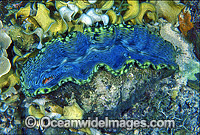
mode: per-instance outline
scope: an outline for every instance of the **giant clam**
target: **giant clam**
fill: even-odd
[[[146,28],[141,28],[137,26],[134,27],[129,25],[125,26],[121,24],[119,25],[112,25],[108,27],[93,28],[89,27],[84,30],[84,33],[78,32],[71,33],[71,37],[66,37],[66,39],[54,39],[53,41],[46,43],[46,47],[42,48],[40,52],[36,58],[30,59],[23,67],[21,74],[21,81],[24,92],[26,95],[33,96],[40,94],[45,94],[55,90],[61,85],[65,82],[71,81],[75,83],[80,85],[85,83],[91,81],[93,74],[103,67],[108,71],[115,75],[121,75],[127,72],[131,66],[136,64],[141,68],[146,68],[151,67],[158,70],[165,68],[174,70],[176,66],[175,61],[175,51],[172,45],[156,35],[150,34]]]

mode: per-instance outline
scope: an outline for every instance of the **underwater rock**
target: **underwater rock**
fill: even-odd
[[[59,106],[63,108],[63,113],[61,119],[87,119],[87,117],[93,118],[98,117],[99,119],[103,119],[107,117],[114,119],[119,119],[121,116],[132,108],[134,104],[140,103],[142,101],[146,102],[155,96],[156,94],[162,87],[158,85],[162,79],[174,73],[174,70],[163,69],[159,70],[155,70],[149,67],[145,69],[140,68],[136,65],[131,67],[129,71],[120,76],[116,76],[102,68],[102,69],[95,73],[94,78],[92,81],[83,85],[80,85],[69,82],[63,84],[57,90],[50,93],[44,96],[50,101],[53,102]],[[43,99],[44,95],[37,95],[36,97],[40,105],[44,103]],[[45,110],[49,110],[47,109],[51,106],[45,106]],[[83,116],[83,111],[85,112]]]
[[[119,119],[137,119],[142,120],[144,119],[149,121],[154,119],[156,120],[165,119],[171,120],[175,120],[175,124],[176,128],[140,128],[142,129],[136,128],[132,128],[131,132],[126,130],[128,129],[115,129],[117,131],[123,134],[127,134],[128,133],[133,134],[136,129],[139,133],[156,134],[170,133],[174,133],[179,134],[182,130],[184,134],[198,134],[199,130],[198,120],[199,114],[199,93],[188,87],[183,85],[180,89],[177,89],[177,85],[178,81],[172,77],[169,77],[162,80],[157,83],[156,87],[158,91],[157,92],[153,91],[152,96],[150,99],[146,100],[141,100],[128,109],[122,113]],[[175,88],[178,92],[178,97],[177,95],[176,99],[172,100],[170,95],[169,95]],[[114,131],[114,129],[110,130],[108,129],[104,129],[104,132],[109,131]],[[143,95],[142,98],[146,96],[147,95]]]
[[[195,75],[197,79],[195,80],[188,80],[187,85],[188,86],[200,92],[200,73],[199,73],[195,74]]]
[[[187,39],[192,43],[193,43],[194,47],[193,53],[194,52],[198,60],[200,60],[200,32],[198,32],[199,28],[199,23],[195,23],[194,25],[194,29],[193,27],[192,29],[188,31],[187,35]]]
[[[154,95],[149,95],[149,92],[156,93],[157,89],[156,85],[159,81],[168,76],[174,73],[174,70],[170,70],[166,69],[156,70],[150,68],[144,69],[140,69],[137,65],[131,67],[128,72],[120,76],[116,76],[111,73],[107,71],[103,68],[96,73],[95,73],[94,77],[91,82],[87,83],[83,85],[79,85],[69,82],[65,83],[57,89],[58,90],[48,95],[49,98],[53,100],[58,104],[62,106],[68,103],[70,101],[64,101],[62,102],[56,101],[65,98],[72,100],[76,100],[79,103],[86,113],[85,113],[84,117],[93,117],[97,116],[100,117],[107,116],[111,118],[116,118],[124,111],[137,102],[140,101],[142,96],[145,95],[144,99],[149,98]],[[74,95],[74,99],[70,98]]]
[[[171,132],[179,132],[183,129],[185,132],[198,133],[199,99],[199,93],[196,91],[184,85],[178,89],[179,80],[175,79],[173,75],[166,69],[158,70],[154,70],[150,68],[144,69],[134,66],[126,73],[122,75],[117,77],[111,73],[102,69],[97,72],[94,76],[94,78],[91,82],[81,86],[70,82],[64,83],[58,90],[46,95],[49,99],[53,101],[60,106],[65,106],[66,103],[69,104],[70,100],[76,100],[80,106],[85,112],[83,119],[87,119],[89,116],[92,120],[98,117],[98,119],[105,119],[105,117],[109,117],[109,119],[119,119],[128,120],[132,119],[136,120],[140,119],[140,120],[144,119],[148,121],[153,119],[158,120],[158,119],[175,120],[177,128],[156,128],[134,129],[130,131],[126,129],[122,128],[98,128],[103,133],[120,133],[125,134],[135,132],[138,130],[138,132],[146,133],[150,134],[156,132],[156,133]],[[176,96],[173,95],[174,91],[176,91]],[[67,98],[69,100],[62,100]],[[184,124],[185,128],[181,126]]]
[[[134,28],[130,26],[116,25],[118,26],[111,26],[107,28],[100,27],[99,29],[91,28],[85,29],[84,33],[76,32],[72,33],[71,37],[66,37],[67,42],[63,39],[58,40],[54,40],[46,44],[46,47],[43,48],[36,58],[29,60],[23,67],[21,74],[21,83],[25,94],[29,95],[34,96],[38,94],[45,94],[57,89],[61,84],[65,82],[70,81],[74,82],[78,84],[84,84],[85,82],[89,82],[92,78],[92,74],[98,71],[101,67],[105,67],[107,70],[116,75],[121,75],[127,72],[130,66],[136,64],[141,68],[146,68],[150,66],[155,69],[160,69],[165,68],[172,69],[176,69],[175,58],[175,51],[173,47],[170,43],[165,41],[161,38],[155,35],[149,33],[147,29],[138,27]]]
[[[166,40],[170,42],[177,48],[179,52],[176,59],[176,62],[179,66],[179,70],[180,70],[178,79],[182,81],[180,81],[181,83],[179,84],[183,84],[186,85],[188,79],[191,80],[196,80],[195,74],[198,73],[199,73],[199,69],[200,65],[199,61],[197,59],[193,59],[196,57],[195,56],[192,50],[192,44],[188,43],[185,39],[186,38],[182,37],[178,32],[177,34],[178,29],[174,29],[177,31],[172,30],[172,24],[168,23],[165,23],[167,24],[161,26],[161,28],[160,33],[162,37]],[[189,71],[191,72],[188,72]]]
[[[194,27],[190,30],[189,31],[188,29],[187,36],[186,38],[192,43],[193,43],[194,47],[194,52],[197,58],[200,60],[200,12],[199,8],[200,10],[200,5],[198,1],[192,0],[193,1],[188,1],[187,6],[187,7],[191,14],[191,20],[189,20],[193,23]]]
[[[195,23],[199,23],[200,21],[200,9],[199,11],[200,7],[199,1],[195,0],[189,0],[191,1],[187,1],[186,6],[187,4],[187,8],[189,8],[192,18],[191,22]],[[199,32],[200,32],[199,28],[198,31]]]

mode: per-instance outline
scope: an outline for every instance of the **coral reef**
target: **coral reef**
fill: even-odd
[[[13,87],[18,83],[19,85],[20,81],[19,79],[15,74],[14,72],[13,74],[13,70],[10,70],[10,72],[0,78],[0,89],[3,91],[4,88],[4,91],[8,90]]]
[[[24,34],[23,29],[20,27],[14,26],[16,27],[11,26],[13,27],[10,27],[8,33],[12,40],[14,44],[14,47],[19,50],[18,53],[14,50],[17,55],[22,56],[23,54],[23,52],[33,50],[35,48],[36,48],[37,39],[38,40],[40,39],[38,38],[34,35],[32,34],[33,35]]]
[[[63,110],[63,115],[62,119],[73,119],[71,120],[76,119],[82,119],[83,117],[84,112],[79,106],[76,102],[74,103],[70,106],[65,106]]]
[[[70,32],[69,26],[70,27],[74,27],[77,29],[78,23],[81,27],[98,25],[99,24],[103,24],[104,26],[110,24],[119,24],[125,22],[131,23],[135,25],[136,23],[143,25],[148,22],[157,20],[157,16],[155,8],[153,4],[145,2],[141,3],[138,0],[134,1],[129,0],[127,1],[117,1],[111,0],[106,2],[104,1],[99,1],[93,2],[85,1],[79,0],[81,1],[67,1],[69,2],[57,1],[53,2],[53,1],[46,2],[45,5],[40,3],[34,4],[28,3],[25,7],[21,7],[19,11],[15,15],[16,21],[23,25],[27,34],[31,34],[35,33],[34,31],[38,28],[42,28],[42,34],[40,34],[40,40],[39,44],[37,48],[41,50],[42,44],[42,39],[46,37],[47,35],[51,37],[52,36],[57,36],[66,32]],[[69,22],[75,22],[70,26],[68,22]],[[122,11],[127,10],[126,13]],[[49,14],[51,9],[51,15]]]
[[[162,37],[166,40],[172,43],[175,47],[180,48],[181,48],[179,53],[181,54],[177,55],[176,61],[179,66],[179,70],[180,70],[178,79],[180,79],[183,84],[186,85],[188,79],[192,80],[196,80],[195,74],[199,72],[200,63],[199,62],[197,59],[192,59],[195,58],[194,54],[192,51],[192,45],[187,42],[184,41],[186,40],[177,33],[178,32],[173,31],[171,27],[173,25],[170,23],[166,23],[166,24],[162,26],[160,32]],[[191,72],[186,72],[189,70]],[[178,29],[175,30],[178,31]]]
[[[82,84],[86,81],[90,81],[92,77],[92,74],[96,72],[100,67],[106,67],[108,71],[113,72],[113,74],[120,75],[127,71],[130,65],[135,63],[139,65],[141,68],[145,68],[151,66],[155,69],[160,69],[164,68],[175,69],[176,65],[174,62],[175,60],[175,51],[171,44],[152,34],[149,34],[147,29],[137,27],[133,28],[129,26],[118,25],[116,26],[111,26],[106,29],[104,28],[94,28],[94,32],[100,36],[97,37],[92,34],[92,27],[85,30],[84,34],[78,32],[76,33],[72,33],[71,39],[67,39],[70,41],[66,41],[63,39],[57,40],[47,43],[46,47],[42,49],[36,58],[32,59],[26,63],[22,70],[21,75],[21,81],[23,89],[25,94],[35,96],[33,95],[48,93],[56,89],[56,85],[66,81],[72,81],[78,84]],[[92,36],[89,38],[86,36]],[[76,73],[72,72],[76,70]]]
[[[144,69],[134,66],[126,73],[121,76],[116,77],[109,72],[102,69],[95,74],[94,78],[91,82],[81,86],[73,83],[68,82],[59,87],[58,91],[54,91],[50,94],[46,95],[46,98],[51,101],[53,101],[58,105],[63,107],[67,106],[75,101],[80,104],[80,106],[85,112],[82,119],[87,119],[87,117],[103,119],[106,117],[109,117],[109,119],[145,119],[149,120],[156,119],[172,119],[176,121],[176,126],[179,128],[140,128],[142,129],[135,128],[129,132],[125,129],[98,128],[97,132],[101,132],[102,134],[117,133],[125,134],[130,133],[146,133],[150,134],[157,133],[159,134],[164,133],[174,133],[187,132],[194,133],[198,132],[198,125],[194,124],[198,122],[199,94],[195,91],[186,86],[179,87],[178,89],[177,84],[180,82],[174,78],[169,71],[165,69],[159,70],[154,70],[150,68]],[[54,132],[59,131],[59,129],[54,129]],[[49,132],[48,130],[52,130],[50,127],[46,130]],[[94,129],[90,128],[90,130],[92,133]],[[189,105],[192,109],[187,109]],[[71,130],[71,132],[79,132],[77,131]]]
[[[0,91],[0,133],[6,134],[11,133],[16,134],[18,131],[16,127],[20,125],[21,124],[21,120],[19,112],[18,107],[20,101],[19,100],[19,94],[16,89],[12,86],[7,90],[5,92],[5,90],[1,88]],[[2,83],[2,79],[1,81],[0,83]]]
[[[1,56],[0,59],[0,77],[1,77],[9,72],[11,68],[11,65],[9,59],[4,56]]]
[[[145,14],[147,15],[148,19],[150,19],[154,21],[155,22],[157,18],[156,14],[155,10],[156,12],[156,9],[153,4],[144,2],[145,3],[141,3],[140,6],[140,11],[138,15],[135,19],[137,23],[138,24],[143,25],[144,24],[143,21]]]
[[[199,26],[200,20],[200,16],[199,18],[200,14],[200,6],[198,1],[189,1],[185,4],[187,5],[187,9],[191,16],[190,21],[188,18],[188,22],[190,25],[191,28],[191,25],[194,27],[192,28],[191,29],[187,31],[187,35],[186,40],[187,38],[189,42],[193,43],[194,49],[195,50],[193,50],[197,58],[200,60],[200,24]],[[185,27],[187,28],[186,31],[189,28]],[[191,23],[192,21],[192,24]]]
[[[63,1],[48,0],[46,1],[0,1],[0,36],[0,134],[95,134],[133,134],[137,135],[146,134],[199,134],[200,128],[199,118],[200,66],[200,33],[199,24],[200,20],[199,11],[200,6],[199,1],[193,0],[168,1],[150,0],[71,0]],[[38,122],[34,128],[30,129],[25,125],[25,118],[32,115],[39,121],[42,117],[46,116],[53,120],[86,119],[104,119],[109,116],[109,119],[132,120],[146,120],[149,122],[152,120],[175,120],[175,128],[135,128],[131,126],[128,128],[108,128],[106,127],[80,128],[75,125],[69,128],[50,127],[46,128],[42,127]]]
[[[198,74],[194,74],[197,79],[196,80],[192,80],[188,79],[187,83],[187,87],[188,86],[198,91],[200,91],[200,73],[196,73]]]
[[[127,3],[131,5],[129,6],[127,11],[125,13],[123,17],[124,21],[128,21],[127,20],[135,18],[139,13],[140,8],[139,3],[139,1],[135,0],[137,1],[128,0]]]
[[[2,30],[3,26],[1,19],[0,21],[0,38],[1,36],[0,41],[0,77],[6,74],[10,71],[11,67],[11,64],[8,58],[7,59],[7,55],[6,48],[7,50],[10,45],[12,41],[10,37]]]
[[[42,99],[36,99],[34,100],[30,103],[27,102],[25,106],[28,107],[28,114],[34,116],[38,119],[43,118],[41,117],[47,116],[51,118],[60,118],[63,113],[63,108],[62,108],[54,103],[54,102],[49,100],[45,98],[40,98]]]
[[[60,97],[66,96],[70,100],[74,93],[74,99],[81,104],[86,113],[84,117],[93,117],[97,116],[101,118],[105,116],[115,119],[125,110],[131,106],[131,104],[128,105],[127,103],[133,103],[138,102],[140,95],[144,95],[147,89],[156,90],[155,85],[160,80],[174,73],[173,69],[172,71],[166,69],[156,70],[150,68],[142,69],[136,66],[132,66],[129,71],[121,76],[116,76],[109,72],[104,69],[99,70],[95,75],[93,80],[89,83],[84,84],[86,85],[81,86],[68,82],[59,87],[58,91],[53,92],[49,97],[53,99],[55,95],[59,96],[59,93],[64,94]]]

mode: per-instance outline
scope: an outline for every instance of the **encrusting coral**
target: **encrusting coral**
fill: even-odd
[[[4,56],[1,56],[0,59],[0,77],[1,77],[9,72],[11,68],[11,65],[9,59]]]
[[[10,71],[11,67],[11,64],[8,58],[7,59],[7,54],[6,50],[10,45],[12,41],[10,37],[2,30],[3,26],[2,21],[0,21],[0,77],[6,74]]]

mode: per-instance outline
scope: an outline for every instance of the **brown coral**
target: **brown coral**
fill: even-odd
[[[181,32],[182,32],[184,36],[187,36],[187,32],[193,28],[194,26],[192,22],[191,21],[191,16],[189,12],[184,10],[183,9],[183,13],[182,11],[181,13],[178,18],[179,18],[179,28]]]

